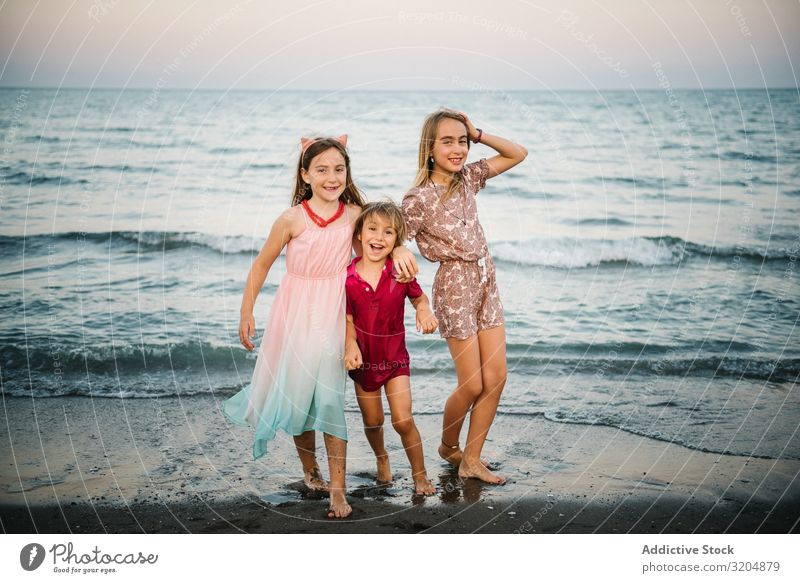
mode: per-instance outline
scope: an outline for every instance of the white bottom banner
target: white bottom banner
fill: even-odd
[[[299,581],[319,576],[326,581],[353,581],[371,573],[370,579],[393,581],[451,579],[458,577],[537,581],[544,577],[581,576],[603,580],[626,581],[666,580],[749,581],[798,581],[797,539],[789,535],[529,535],[434,535],[422,536],[394,535],[240,535],[125,535],[4,535],[1,540],[0,575],[3,581],[98,580],[121,582],[197,576],[227,580],[257,577],[267,580],[294,574]]]

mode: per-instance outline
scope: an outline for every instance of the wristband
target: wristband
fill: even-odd
[[[476,128],[476,129],[478,133],[477,137],[474,140],[473,138],[473,143],[480,143],[480,142],[482,135],[482,129],[478,128]]]

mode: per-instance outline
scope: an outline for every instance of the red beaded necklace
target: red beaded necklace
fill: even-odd
[[[301,203],[309,216],[316,225],[323,228],[335,221],[343,214],[346,205],[341,201],[339,202],[339,206],[336,212],[328,220],[324,219],[315,213],[311,208],[307,200],[303,200]]]

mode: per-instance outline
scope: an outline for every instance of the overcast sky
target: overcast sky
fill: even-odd
[[[653,89],[666,79],[673,88],[798,87],[796,66],[800,52],[800,0],[618,0],[588,1],[464,0],[442,3],[418,0],[400,2],[276,0],[252,1],[6,0],[0,8],[0,86],[244,89],[448,89],[457,84],[505,89]]]

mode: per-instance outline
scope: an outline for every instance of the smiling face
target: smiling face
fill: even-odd
[[[362,242],[363,255],[371,261],[376,262],[382,261],[386,259],[395,247],[398,235],[397,230],[388,217],[378,213],[373,213],[364,220],[363,226],[357,238]]]
[[[469,149],[466,126],[460,121],[446,117],[439,122],[432,150],[432,155],[434,160],[433,171],[436,174],[450,175],[461,170],[466,160]]]
[[[347,182],[347,173],[345,160],[341,153],[335,148],[329,148],[316,156],[311,160],[307,169],[301,169],[302,180],[311,186],[312,196],[320,198],[323,202],[332,202],[337,200],[344,190]]]

